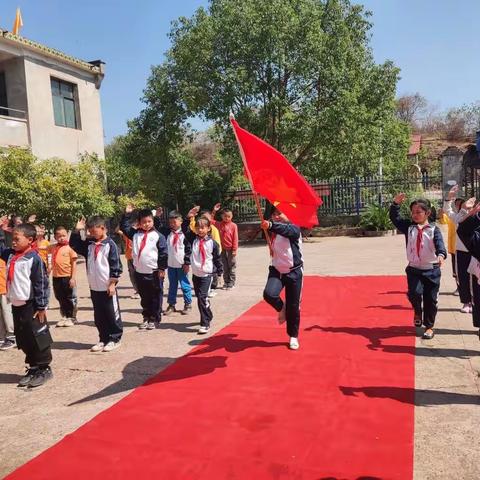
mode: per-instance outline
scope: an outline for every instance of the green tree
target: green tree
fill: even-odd
[[[408,143],[408,126],[396,118],[395,92],[399,71],[390,61],[380,65],[375,64],[369,45],[370,15],[361,6],[352,4],[347,0],[243,0],[211,0],[208,9],[201,8],[190,18],[181,17],[174,23],[170,36],[172,45],[163,64],[153,68],[144,94],[145,108],[131,125],[133,134],[142,141],[136,144],[138,153],[146,146],[155,148],[157,154],[143,157],[148,164],[153,157],[160,164],[171,161],[171,152],[183,144],[188,133],[187,119],[196,116],[214,123],[215,137],[222,145],[221,154],[224,162],[231,167],[231,179],[242,169],[228,122],[228,115],[231,110],[242,125],[283,152],[297,168],[310,177],[345,176],[377,173],[381,157],[386,171],[403,169]]]

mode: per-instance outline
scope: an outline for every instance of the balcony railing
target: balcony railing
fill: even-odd
[[[0,146],[9,146],[30,147],[28,128],[28,121],[26,112],[24,111],[2,106],[0,104]]]

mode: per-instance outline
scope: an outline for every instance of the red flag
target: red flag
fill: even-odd
[[[231,117],[231,123],[237,139],[244,164],[245,170],[253,191],[265,197],[277,208],[288,217],[291,222],[297,225],[305,227],[311,227],[318,224],[317,209],[323,203],[313,189],[280,152],[265,142],[249,132],[241,128],[235,120]]]

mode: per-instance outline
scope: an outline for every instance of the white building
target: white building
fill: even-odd
[[[104,64],[100,61],[86,62],[6,31],[0,30],[0,146],[16,146],[30,148],[34,155],[42,159],[56,157],[75,162],[82,153],[94,153],[104,157],[104,139],[99,90],[104,76]]]

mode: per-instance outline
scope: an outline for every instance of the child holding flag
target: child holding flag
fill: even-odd
[[[269,231],[271,243],[272,257],[267,283],[263,295],[265,300],[279,313],[278,320],[280,324],[287,322],[287,333],[290,337],[289,348],[296,351],[299,347],[298,336],[300,320],[300,303],[303,280],[303,260],[301,248],[302,241],[300,228],[296,225],[290,223],[288,217],[277,209],[274,209],[271,216],[271,221],[264,220],[261,225],[262,229]],[[280,293],[285,287],[285,303],[280,297]]]

